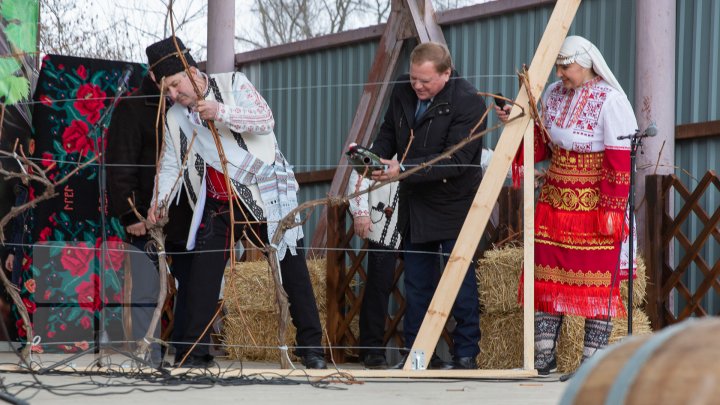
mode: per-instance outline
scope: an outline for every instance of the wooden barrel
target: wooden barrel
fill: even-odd
[[[634,336],[599,352],[583,364],[570,381],[561,401],[561,405],[580,404],[586,405],[601,404],[720,404],[720,318],[709,317],[681,322],[652,335]]]

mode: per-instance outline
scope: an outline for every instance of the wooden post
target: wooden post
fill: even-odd
[[[326,304],[327,308],[326,323],[326,329],[328,337],[328,344],[334,347],[340,345],[341,337],[338,332],[338,327],[341,323],[344,304],[344,291],[340,288],[342,279],[346,271],[345,264],[345,255],[344,250],[335,248],[342,248],[341,243],[344,234],[345,226],[345,206],[329,206],[327,211],[328,219],[327,246],[328,248],[326,258]],[[344,350],[340,349],[333,349],[332,356],[336,362],[344,362]]]
[[[419,331],[404,370],[411,370],[414,354],[423,353],[426,367],[454,302],[478,242],[483,233],[494,205],[521,140],[526,132],[532,130],[533,124],[530,116],[526,115],[506,125],[494,153],[493,158],[482,181],[452,253]],[[581,0],[559,0],[556,5],[534,56],[528,72],[532,94],[538,100],[545,85],[564,39],[577,11]],[[529,110],[529,101],[527,90],[522,86],[515,102]],[[510,114],[510,118],[517,117],[521,111],[518,106],[514,106]],[[525,276],[531,280],[534,272],[526,270]],[[533,301],[529,303],[526,289],[525,306],[533,305]],[[532,164],[528,164],[526,169],[532,171]],[[528,350],[526,341],[525,352]]]
[[[534,370],[534,364],[534,251],[534,128],[532,121],[527,127],[524,136],[524,172],[523,195],[523,239],[524,243],[523,292],[524,301],[523,310],[523,355],[524,370]]]
[[[499,221],[498,240],[501,241],[507,239],[517,232],[520,232],[522,225],[522,218],[520,206],[522,203],[522,194],[511,187],[503,187],[499,197]],[[505,224],[506,228],[502,227]]]
[[[359,103],[350,131],[343,147],[343,151],[347,150],[349,144],[353,142],[363,145],[367,145],[380,117],[382,107],[386,98],[404,41],[403,34],[409,19],[401,12],[401,0],[392,0],[392,9],[384,32],[379,44],[378,49]],[[346,157],[342,151],[337,151],[341,156],[329,190],[328,195],[335,196],[344,194],[351,169]],[[311,248],[319,248],[318,254],[323,254],[322,247],[326,246],[326,235],[329,227],[327,221],[329,208],[323,207],[319,222],[313,235],[311,244]]]
[[[442,30],[437,23],[435,13],[430,0],[392,0],[390,16],[379,45],[378,50],[369,75],[368,82],[365,87],[350,131],[343,148],[345,151],[351,142],[367,145],[378,126],[382,108],[395,72],[399,57],[406,39],[414,34],[422,42],[432,41],[446,44]],[[350,169],[345,155],[341,153],[341,158],[328,194],[332,196],[343,194],[346,187]],[[327,215],[321,214],[320,220],[316,228],[311,244],[312,248],[322,248],[325,244],[326,229],[328,225],[325,221]]]
[[[669,213],[670,203],[668,196],[663,191],[665,181],[669,176],[656,174],[645,177],[645,199],[647,200],[648,238],[644,243],[647,249],[645,255],[647,270],[648,281],[646,310],[653,330],[660,330],[669,324],[665,315],[665,303],[668,297],[663,295],[662,291],[666,281],[665,272],[665,267],[670,258],[664,242],[664,218]]]

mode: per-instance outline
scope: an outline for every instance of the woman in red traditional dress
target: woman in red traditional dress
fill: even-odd
[[[547,134],[542,138],[540,126],[536,126],[536,137],[550,140],[547,144],[536,141],[536,162],[550,157],[550,165],[541,188],[536,210],[535,227],[535,367],[542,376],[556,369],[555,351],[563,314],[586,317],[583,356],[583,361],[607,345],[612,327],[610,318],[627,315],[619,294],[619,282],[628,278],[628,245],[627,206],[630,170],[630,141],[616,138],[636,132],[637,124],[630,102],[597,48],[583,37],[571,36],[564,41],[556,62],[557,76],[560,80],[548,86],[542,98],[543,122]],[[501,120],[507,120],[507,111],[496,109]]]

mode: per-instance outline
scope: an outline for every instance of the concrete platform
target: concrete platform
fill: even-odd
[[[276,364],[264,363],[242,363],[219,359],[217,367],[206,371],[183,369],[168,369],[158,372],[145,368],[139,369],[127,357],[116,354],[101,358],[95,355],[87,355],[66,363],[67,355],[45,354],[33,357],[32,367],[37,373],[29,373],[26,367],[18,367],[18,360],[13,353],[0,353],[0,377],[8,392],[33,404],[61,404],[100,403],[104,405],[121,404],[169,403],[176,404],[220,403],[281,404],[293,403],[332,404],[344,403],[383,404],[465,404],[472,403],[495,404],[557,404],[567,383],[559,383],[557,374],[544,378],[534,377],[493,379],[464,377],[452,371],[439,371],[422,378],[407,377],[407,372],[397,371],[398,377],[368,377],[369,373],[357,364],[341,364],[335,369],[306,371],[298,364],[296,370],[280,370]],[[38,375],[37,371],[54,366],[51,372]],[[98,367],[98,358],[103,366]]]

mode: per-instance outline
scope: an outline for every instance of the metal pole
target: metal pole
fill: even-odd
[[[645,176],[653,174],[670,174],[674,173],[675,133],[675,83],[676,25],[676,0],[636,0],[636,58],[634,107],[638,122],[638,128],[646,128],[653,121],[658,129],[658,135],[644,143],[644,153],[640,155],[637,164],[639,169],[635,191],[641,201],[645,191]],[[647,235],[646,204],[641,203],[636,216],[639,233],[637,240],[640,250],[644,251],[649,246],[648,242],[654,235]]]
[[[235,18],[235,0],[208,0],[207,46],[207,63],[206,67],[207,73],[222,73],[234,71],[234,40]]]

